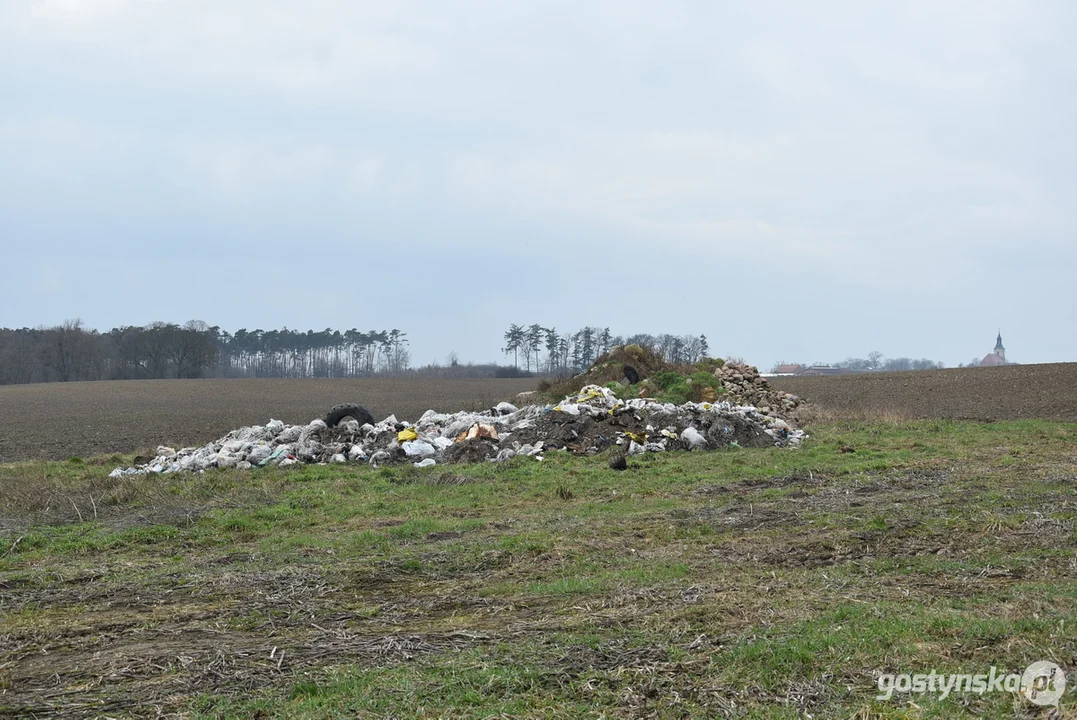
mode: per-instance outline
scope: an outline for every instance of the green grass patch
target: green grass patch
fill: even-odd
[[[978,672],[993,665],[1011,671],[1048,658],[1077,673],[1071,629],[1077,621],[1073,425],[1035,421],[984,423],[927,420],[904,423],[843,422],[814,428],[804,447],[641,456],[627,472],[611,472],[603,459],[549,452],[544,460],[454,468],[473,482],[441,486],[414,468],[327,467],[112,479],[96,461],[0,465],[5,524],[0,532],[0,688],[0,714],[30,706],[41,715],[58,708],[23,688],[53,687],[101,715],[133,714],[134,701],[152,698],[169,712],[202,717],[715,717],[735,708],[742,717],[894,717],[1013,716],[1013,697],[875,698],[879,672]],[[117,658],[137,669],[100,686],[98,666]]]

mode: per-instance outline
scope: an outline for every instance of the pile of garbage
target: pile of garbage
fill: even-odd
[[[541,460],[545,451],[557,449],[587,456],[614,448],[629,456],[643,453],[735,447],[796,446],[805,434],[775,414],[750,406],[728,402],[671,404],[645,398],[619,399],[610,388],[590,385],[555,405],[516,406],[504,401],[487,412],[425,413],[414,423],[399,420],[392,415],[379,422],[362,424],[348,416],[332,427],[319,418],[306,425],[289,425],[273,419],[264,426],[242,427],[202,447],[177,450],[160,446],[154,459],[140,466],[115,469],[109,477],[137,474],[203,470],[217,468],[287,467],[302,464],[365,463],[374,466],[408,463],[421,467],[458,462],[504,461],[517,456],[531,456]]]

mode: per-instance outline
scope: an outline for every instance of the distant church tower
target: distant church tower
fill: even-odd
[[[995,348],[994,348],[993,352],[999,356],[1004,362],[1006,361],[1005,352],[1005,348],[1002,341],[1001,332],[999,331]]]

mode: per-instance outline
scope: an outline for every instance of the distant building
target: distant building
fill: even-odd
[[[774,375],[795,375],[801,372],[803,368],[800,364],[783,364],[777,366],[774,370]]]
[[[998,366],[1012,364],[1006,360],[1006,351],[1002,341],[1001,332],[999,331],[996,344],[992,352],[986,355],[978,364],[980,366]]]
[[[813,376],[836,375],[848,374],[855,371],[848,368],[815,365],[805,368],[801,368],[797,374],[800,376]]]
[[[808,376],[833,375],[840,375],[855,372],[857,372],[849,368],[820,365],[807,366],[799,364],[780,364],[775,367],[771,373],[762,374],[767,377],[788,376],[797,376],[801,377]]]

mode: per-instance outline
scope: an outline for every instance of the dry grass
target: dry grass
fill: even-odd
[[[668,454],[633,459],[630,470],[613,474],[601,459],[562,456],[444,469],[328,467],[139,478],[108,486],[102,466],[69,463],[9,465],[0,481],[21,488],[17,513],[31,527],[0,536],[0,710],[41,716],[392,717],[907,717],[914,699],[917,717],[1047,717],[1005,696],[872,700],[878,672],[1015,668],[1044,657],[1073,668],[1077,564],[1073,560],[1074,426],[1038,422],[858,424],[845,419],[839,426],[818,426],[804,448]],[[189,521],[113,526],[107,517],[40,526],[43,498],[81,497],[88,493],[124,495],[108,512],[134,516],[163,493],[194,502],[219,501]]]
[[[4,501],[0,509],[0,533],[23,532],[32,526],[54,526],[72,523],[95,522],[114,529],[161,523],[191,524],[203,513],[212,508],[236,507],[271,501],[277,496],[284,482],[283,477],[268,474],[252,475],[215,473],[209,479],[186,473],[169,478],[138,476],[107,477],[107,470],[130,461],[130,456],[108,456],[97,459],[106,463],[17,463],[0,465],[0,484]]]
[[[810,403],[801,407],[797,410],[797,418],[802,426],[809,427],[815,425],[828,425],[840,422],[851,422],[876,424],[894,426],[909,422],[915,419],[905,408],[897,407],[851,407],[837,408],[814,403]]]

